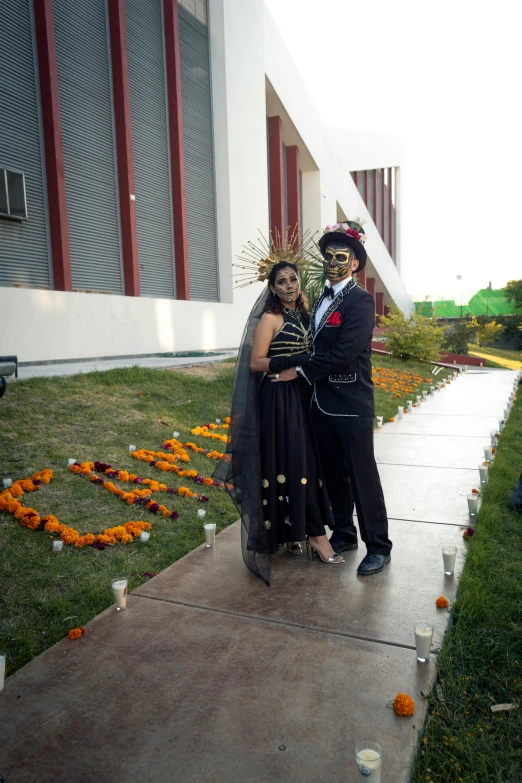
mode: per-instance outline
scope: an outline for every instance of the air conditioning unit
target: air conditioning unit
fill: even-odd
[[[23,172],[0,167],[0,218],[8,218],[19,221],[28,219],[27,205],[25,183],[25,176]]]

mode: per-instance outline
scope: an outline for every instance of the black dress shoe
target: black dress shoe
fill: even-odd
[[[342,539],[336,539],[333,535],[329,541],[332,547],[337,554],[346,551],[353,551],[358,549],[358,542],[356,541],[351,543],[343,541]]]
[[[381,572],[391,560],[391,555],[384,555],[368,553],[364,558],[360,564],[357,571],[358,575],[372,575]]]

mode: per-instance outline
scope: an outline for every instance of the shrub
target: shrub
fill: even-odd
[[[388,316],[382,316],[380,320],[380,326],[386,329],[387,345],[392,354],[403,359],[424,362],[437,361],[443,340],[444,330],[431,319],[424,316],[418,312],[406,318],[400,309],[393,305]]]
[[[468,353],[468,343],[470,339],[470,333],[469,322],[462,320],[445,330],[442,345],[443,350],[453,353],[467,355]]]
[[[503,330],[503,326],[494,320],[484,323],[479,322],[474,316],[469,327],[472,331],[478,347],[487,343],[494,343],[500,336]]]

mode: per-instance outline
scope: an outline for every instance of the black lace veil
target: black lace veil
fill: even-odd
[[[268,285],[257,300],[248,318],[242,338],[234,374],[230,432],[230,441],[227,445],[226,452],[214,471],[213,478],[224,482],[227,490],[237,507],[241,517],[241,543],[243,558],[246,565],[254,574],[270,585],[270,573],[268,532],[264,524],[261,493],[260,428],[260,388],[264,373],[250,371],[250,361],[254,335],[268,297]]]

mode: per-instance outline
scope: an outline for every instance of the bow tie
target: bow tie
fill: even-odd
[[[323,297],[330,297],[332,300],[334,297],[334,291],[333,287],[332,287],[325,285],[323,293]]]

